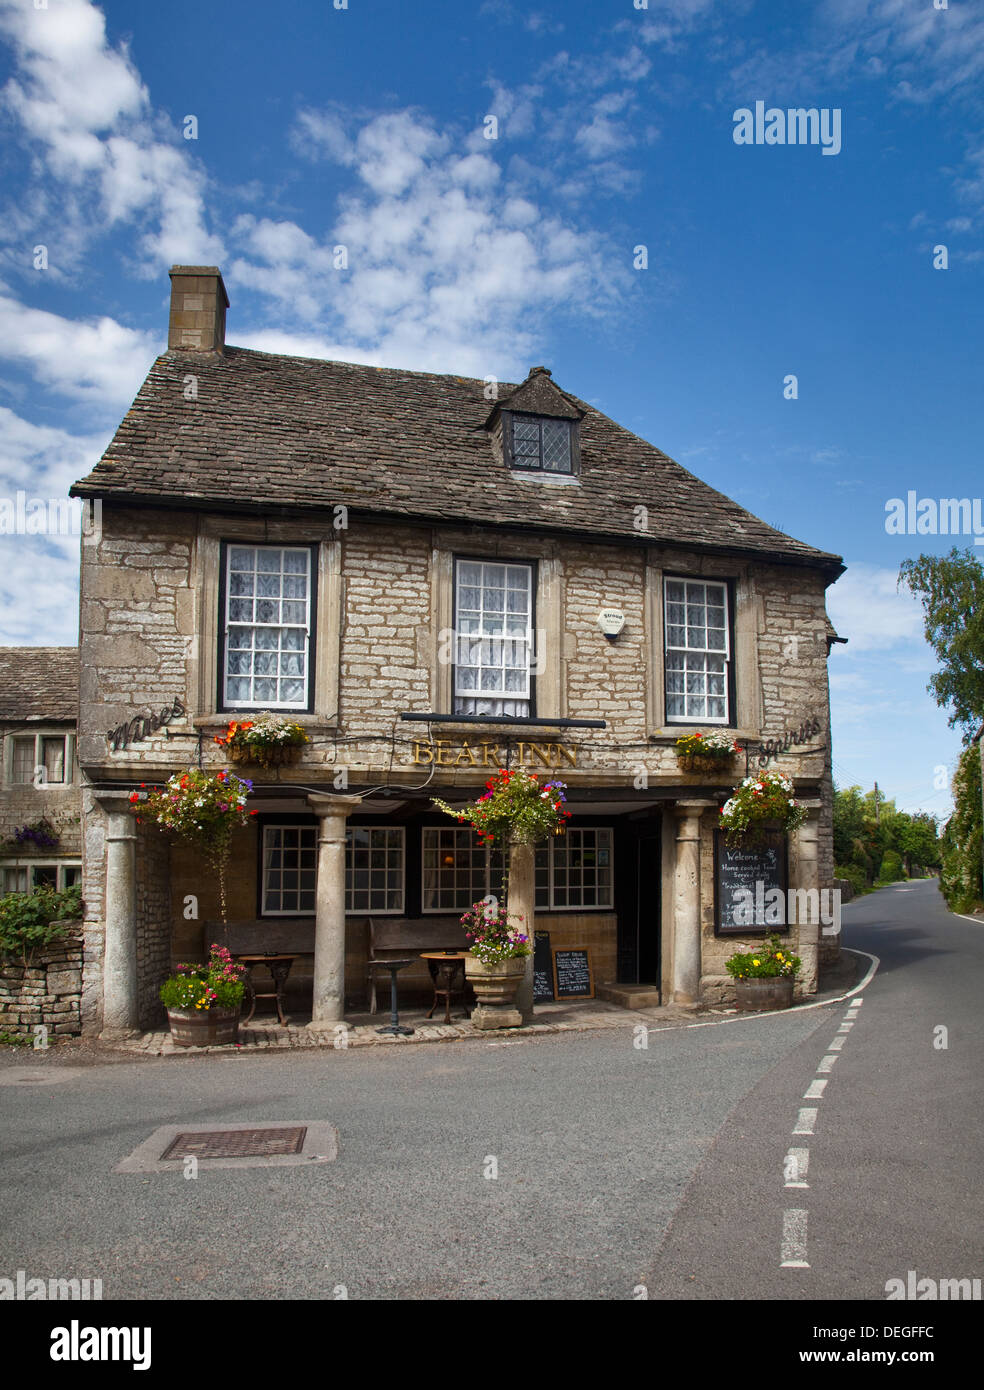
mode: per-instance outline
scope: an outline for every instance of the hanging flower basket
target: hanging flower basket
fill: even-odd
[[[730,767],[735,754],[744,751],[742,746],[725,734],[717,732],[704,733],[699,732],[676,740],[675,751],[681,770],[691,772],[714,772],[725,771]]]
[[[769,771],[745,778],[722,808],[719,819],[719,826],[726,834],[729,846],[762,843],[769,829],[789,833],[803,823],[806,818],[806,810],[795,800],[793,783],[788,777],[776,771]]]
[[[304,745],[309,742],[308,736],[300,725],[285,717],[263,712],[251,720],[231,720],[224,736],[216,736],[215,743],[224,749],[232,761],[239,763],[251,763],[267,768],[284,766],[296,762]]]
[[[131,808],[138,819],[156,823],[161,830],[170,832],[200,850],[217,874],[222,922],[226,921],[226,876],[233,830],[244,826],[258,813],[246,809],[246,800],[254,784],[223,769],[213,774],[192,766],[183,772],[173,774],[164,788],[155,787],[146,792],[134,791],[130,796]]]
[[[441,799],[431,798],[439,809],[462,823],[470,824],[483,844],[507,843],[533,845],[562,830],[571,813],[566,809],[565,784],[556,780],[540,783],[537,774],[501,769],[486,784],[486,791],[473,803],[459,810],[454,809]]]

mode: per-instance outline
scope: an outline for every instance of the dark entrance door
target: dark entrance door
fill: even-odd
[[[618,964],[618,983],[660,985],[661,820],[658,815],[634,822],[623,822],[618,828],[616,882],[618,927],[617,938]]]

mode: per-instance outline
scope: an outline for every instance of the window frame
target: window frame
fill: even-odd
[[[82,878],[82,859],[67,856],[54,859],[38,858],[0,859],[0,897],[13,893],[31,893],[38,884],[30,882],[33,870],[44,868],[54,868],[56,872],[56,891],[61,892],[71,885],[65,882],[65,870],[74,869],[78,871],[76,883],[81,884]],[[28,875],[29,885],[26,889],[13,889],[7,890],[2,887],[2,882],[5,877],[5,871],[11,869],[25,869]]]
[[[485,891],[462,906],[427,906],[425,900],[425,891],[424,882],[426,874],[425,856],[427,848],[425,838],[429,832],[439,835],[442,831],[453,834],[468,834],[477,842],[475,832],[466,826],[442,824],[420,826],[420,903],[421,915],[459,915],[467,910],[475,902],[494,892],[492,856],[496,851],[493,847],[476,845],[472,847],[483,849],[485,856]],[[503,900],[500,886],[500,892],[496,895],[500,902]],[[440,881],[436,886],[440,892]],[[504,855],[503,849],[497,852]],[[506,866],[503,861],[503,873]]]
[[[317,656],[318,592],[319,577],[318,564],[318,543],[303,541],[280,541],[272,542],[223,538],[220,542],[218,574],[218,606],[216,640],[216,713],[242,713],[265,710],[280,714],[313,713],[315,708],[315,680]],[[306,697],[303,704],[278,704],[265,701],[230,703],[227,698],[228,673],[226,669],[229,595],[229,552],[231,548],[276,551],[294,550],[308,552],[308,610],[305,683]]]
[[[11,729],[5,731],[4,742],[10,746],[4,750],[4,785],[10,788],[31,788],[38,791],[54,791],[77,786],[76,776],[77,738],[75,731],[40,725],[29,730]],[[41,787],[34,787],[33,770],[43,763],[43,744],[45,739],[62,739],[64,746],[64,779],[59,782],[45,781]],[[15,750],[16,740],[34,739],[34,759],[32,765],[32,776],[26,781],[14,781]]]
[[[346,872],[345,895],[345,915],[357,917],[406,916],[407,886],[407,843],[406,826],[397,822],[371,823],[353,823],[349,821],[346,825]],[[371,833],[378,830],[398,831],[400,836],[400,906],[396,908],[348,907],[350,892],[355,892],[355,885],[349,883],[349,850],[355,848],[348,839],[351,831],[367,831]],[[372,895],[371,878],[368,893]],[[388,884],[383,891],[388,894]],[[369,871],[371,876],[372,870],[371,865]]]
[[[553,416],[524,411],[510,411],[502,411],[503,428],[502,433],[504,458],[509,468],[526,475],[531,474],[554,477],[574,478],[580,475],[579,420],[563,416]],[[566,469],[546,467],[543,460],[543,427],[545,423],[566,425],[568,432],[570,468]],[[538,442],[538,463],[519,462],[514,451],[513,430],[515,420],[526,420],[537,423],[539,427]]]
[[[461,635],[458,630],[458,568],[461,563],[492,564],[527,569],[529,573],[529,624],[527,629],[528,697],[517,697],[525,700],[528,707],[526,715],[484,715],[489,721],[536,718],[537,714],[536,689],[537,685],[535,644],[537,635],[537,600],[539,573],[537,560],[497,556],[492,557],[454,552],[451,558],[451,627],[454,646],[450,674],[450,714],[460,713],[455,708],[458,698],[482,699],[483,691],[474,691],[461,695],[457,692],[458,644]],[[497,697],[503,700],[511,698],[506,692],[500,692]]]
[[[667,726],[688,726],[697,728],[709,725],[724,728],[737,728],[735,610],[735,587],[733,579],[709,575],[690,575],[667,571],[662,574],[661,616],[662,635],[663,689],[664,720]],[[712,716],[670,715],[670,693],[668,683],[670,673],[668,658],[670,652],[702,652],[706,655],[723,655],[710,649],[671,647],[668,640],[669,626],[667,609],[669,602],[668,587],[671,582],[694,583],[722,588],[725,600],[725,693],[726,711],[724,717]]]
[[[384,916],[405,916],[407,899],[407,838],[405,825],[394,821],[378,822],[374,820],[370,823],[349,820],[346,825],[345,900],[345,915],[353,917]],[[356,829],[396,829],[401,831],[402,862],[401,867],[401,893],[403,905],[400,909],[349,909],[347,905],[349,897],[349,843],[348,831]],[[315,920],[316,910],[310,912],[298,910],[276,911],[265,911],[265,835],[267,829],[313,829],[315,836],[315,894],[317,890],[318,846],[319,821],[309,815],[290,813],[268,814],[257,817],[256,894],[257,918],[268,921],[283,918]]]
[[[537,851],[545,850],[547,855],[547,903],[537,902],[536,865],[534,869],[534,902],[537,910],[544,912],[578,912],[582,913],[605,912],[615,912],[615,830],[612,825],[596,824],[579,824],[568,826],[564,836],[551,837],[543,844],[537,847]],[[555,904],[555,852],[569,843],[566,836],[590,831],[595,833],[604,832],[608,837],[607,849],[609,854],[608,873],[608,902],[590,904]]]

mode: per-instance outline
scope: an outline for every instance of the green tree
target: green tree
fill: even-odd
[[[965,743],[973,736],[984,717],[984,566],[972,550],[959,551],[955,546],[946,557],[921,554],[917,559],[904,561],[899,571],[899,584],[907,586],[924,605],[925,635],[937,658],[940,669],[931,676],[928,688],[939,705],[950,710],[949,725],[963,729]]]
[[[984,833],[984,815],[982,811],[982,785],[980,752],[974,743],[962,752],[952,784],[955,808],[941,835],[941,859],[940,886],[949,907],[956,912],[972,912],[982,904],[982,856]]]
[[[924,868],[938,867],[940,860],[937,817],[925,812],[909,814],[904,812],[896,814],[891,827],[896,850],[903,856],[907,874],[912,875],[914,865]]]

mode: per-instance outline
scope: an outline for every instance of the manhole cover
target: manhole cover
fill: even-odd
[[[126,1158],[116,1165],[115,1171],[122,1173],[154,1173],[183,1172],[190,1158],[203,1164],[203,1171],[226,1168],[310,1166],[334,1162],[339,1152],[337,1129],[326,1121],[225,1123],[222,1129],[214,1128],[212,1124],[175,1124],[158,1127]]]
[[[212,1131],[208,1132],[185,1132],[178,1134],[161,1155],[161,1161],[179,1157],[193,1156],[203,1159],[223,1159],[265,1157],[296,1154],[301,1152],[306,1134],[306,1126],[277,1129],[268,1128]]]

